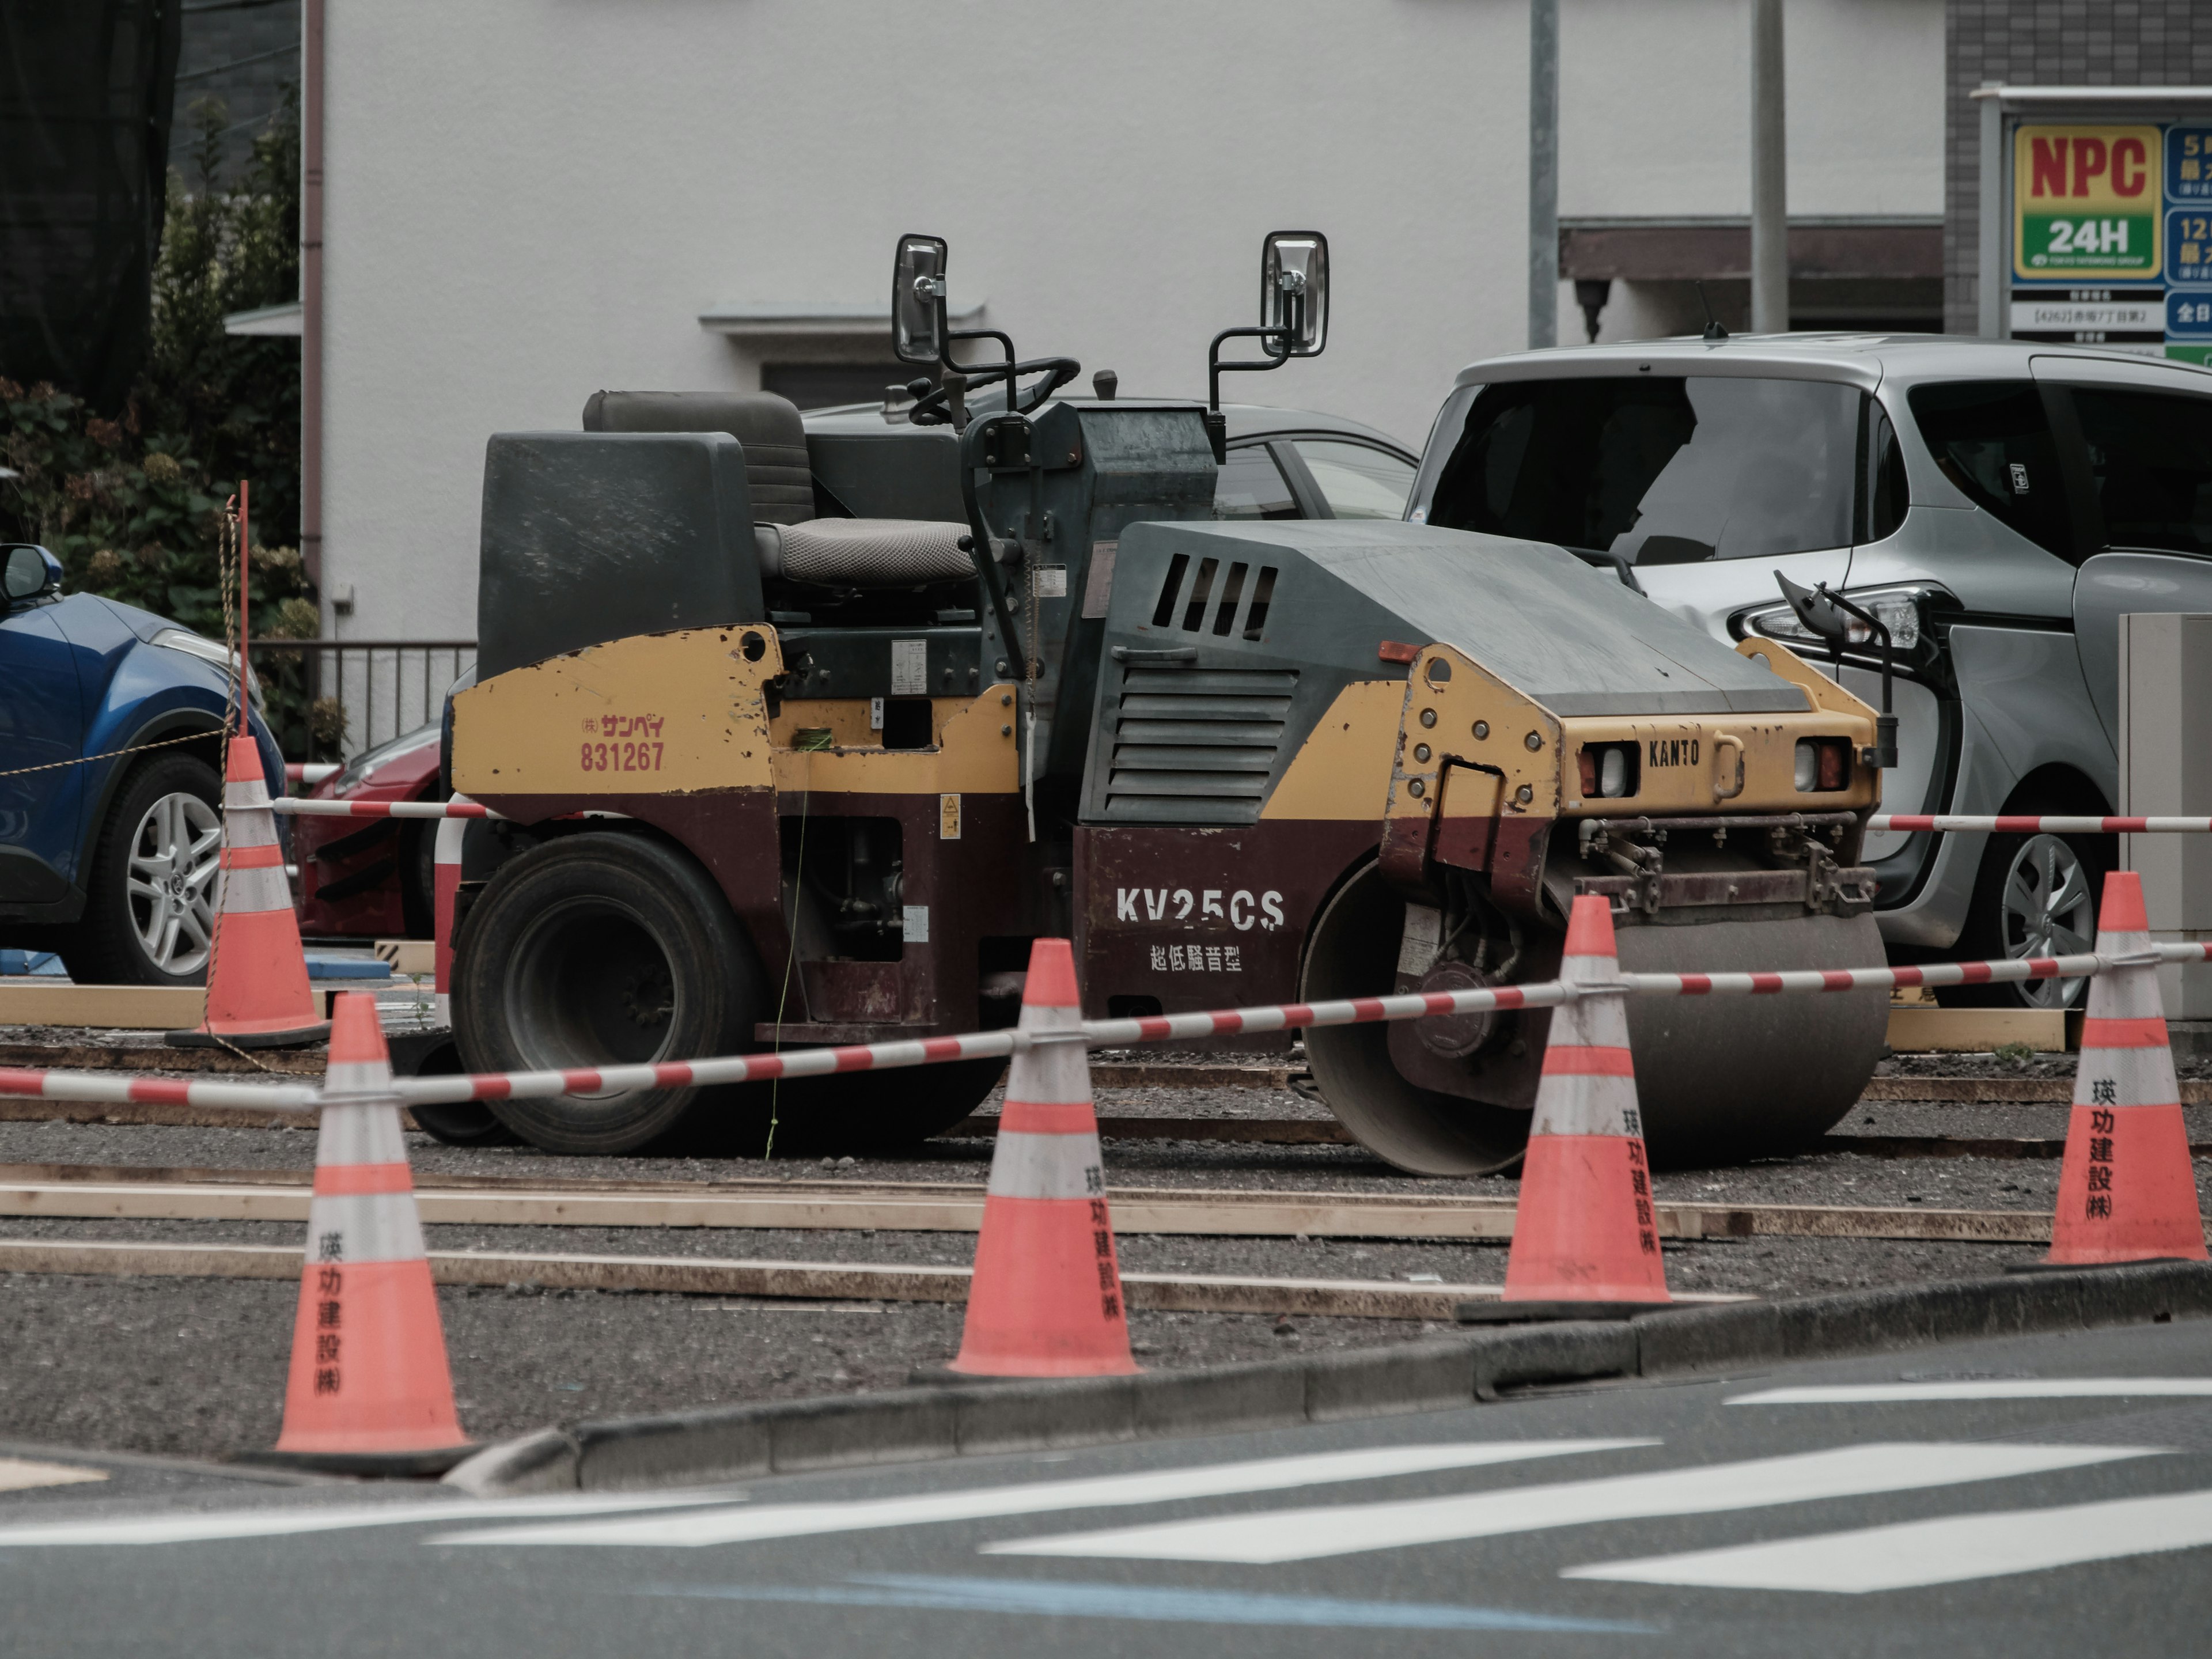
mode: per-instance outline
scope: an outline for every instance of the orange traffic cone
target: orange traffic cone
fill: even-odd
[[[330,1033],[308,982],[302,945],[258,750],[252,737],[236,734],[228,743],[224,805],[224,843],[218,872],[204,1017],[200,1028],[167,1033],[168,1042],[179,1046],[277,1047],[319,1042]]]
[[[2207,1260],[2201,1211],[2154,962],[2101,973],[2091,981],[2048,1266],[2073,1266],[2160,1259]],[[2097,951],[2108,957],[2147,954],[2150,945],[2140,877],[2131,871],[2107,874],[2100,908]]]
[[[1048,1377],[1132,1374],[1138,1370],[1133,1358],[1109,1212],[1085,1049],[1079,1039],[1037,1045],[1015,1053],[996,1141],[966,1311],[963,1346],[949,1370],[964,1376]],[[1076,1030],[1082,1018],[1068,940],[1042,938],[1033,944],[1018,1029],[1030,1034]]]
[[[282,1431],[275,1450],[254,1460],[351,1474],[421,1475],[442,1474],[473,1449],[459,1425],[441,1326],[418,1216],[385,1044],[371,993],[344,993],[338,999],[321,1116],[306,1261],[298,1303]]]
[[[1656,1231],[1624,1007],[1617,996],[1598,996],[1565,1004],[1553,1011],[1525,1159],[1502,1302],[1462,1304],[1458,1316],[1471,1322],[1549,1317],[1614,1317],[1669,1301]],[[1602,983],[1618,979],[1616,949],[1607,899],[1584,895],[1574,901],[1560,974],[1570,983]]]

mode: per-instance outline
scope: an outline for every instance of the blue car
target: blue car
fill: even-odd
[[[4,612],[0,614],[0,946],[55,951],[77,982],[183,985],[203,982],[208,963],[218,857],[228,655],[223,647],[150,613],[92,594],[61,595],[62,566],[44,547],[3,544]],[[248,716],[271,794],[284,789],[282,756],[258,709]],[[187,740],[125,755],[113,752],[182,737]]]

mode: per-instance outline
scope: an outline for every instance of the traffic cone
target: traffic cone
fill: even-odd
[[[330,1032],[309,985],[301,936],[257,746],[251,736],[237,735],[229,739],[224,799],[224,841],[216,880],[214,926],[203,1023],[195,1030],[167,1033],[167,1041],[177,1046],[280,1047],[321,1042]]]
[[[1020,1049],[1014,1054],[996,1140],[967,1305],[962,1348],[949,1371],[971,1376],[1066,1377],[1135,1373],[1111,1229],[1085,1050],[1079,1038]],[[1069,941],[1042,938],[1033,944],[1018,1029],[1027,1034],[1074,1030],[1082,1020]]]
[[[441,1326],[416,1203],[386,1047],[371,993],[344,993],[338,999],[319,1129],[307,1249],[297,1309],[282,1431],[275,1449],[253,1460],[349,1474],[433,1476],[452,1467],[473,1449],[459,1426]]]
[[[1462,1304],[1458,1317],[1469,1323],[1552,1317],[1615,1317],[1669,1301],[1658,1241],[1624,1008],[1618,995],[1583,998],[1554,1009],[1531,1124],[1502,1302]],[[1583,895],[1574,901],[1561,968],[1562,980],[1583,985],[1618,980],[1616,948],[1607,898]]]
[[[2162,1259],[2207,1260],[2201,1211],[2154,961],[2101,972],[2091,982],[2047,1266],[2075,1266]],[[2100,913],[2097,951],[2101,956],[2148,955],[2150,943],[2140,876],[2131,871],[2107,874]]]

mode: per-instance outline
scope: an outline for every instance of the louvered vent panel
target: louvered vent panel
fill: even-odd
[[[1255,822],[1279,748],[1297,678],[1295,672],[1170,667],[1131,669],[1125,677],[1117,708],[1105,811],[1110,820],[1147,823],[1247,823]]]

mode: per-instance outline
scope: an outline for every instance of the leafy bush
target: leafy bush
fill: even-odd
[[[320,617],[298,552],[301,463],[299,343],[289,337],[234,337],[223,332],[224,314],[292,301],[298,296],[300,139],[296,101],[289,96],[253,143],[251,159],[235,185],[222,178],[221,136],[230,123],[219,99],[194,104],[193,185],[176,168],[169,173],[148,358],[122,410],[100,410],[48,383],[18,385],[0,362],[0,462],[18,476],[0,482],[0,538],[42,543],[62,558],[69,589],[100,593],[161,615],[215,639],[223,636],[218,565],[224,507],[240,478],[251,481],[251,603],[255,636],[315,637]],[[297,653],[256,659],[280,744],[294,757],[330,750],[312,730]]]

